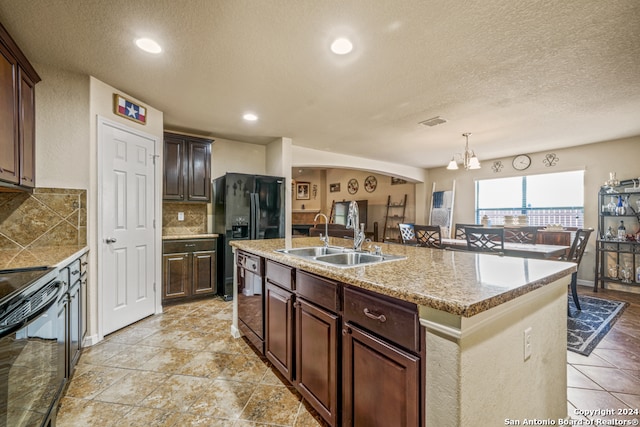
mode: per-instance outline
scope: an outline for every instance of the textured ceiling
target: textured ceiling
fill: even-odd
[[[549,1],[339,0],[135,0],[0,0],[0,19],[33,63],[53,65],[74,72],[91,75],[164,112],[165,127],[247,142],[265,143],[281,136],[290,137],[296,145],[420,167],[444,166],[464,145],[463,132],[471,132],[470,144],[481,160],[532,151],[547,150],[640,135],[640,0],[563,0]],[[334,36],[349,35],[356,45],[352,54],[339,58],[327,49]],[[157,39],[165,50],[159,57],[143,53],[132,42],[143,35]],[[449,122],[435,127],[425,127],[418,122],[439,115]],[[245,123],[240,116],[249,109],[261,116],[257,123]]]

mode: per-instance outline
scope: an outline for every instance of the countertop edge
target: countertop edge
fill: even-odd
[[[563,266],[554,273],[521,286],[470,304],[461,304],[441,298],[395,288],[391,289],[382,284],[358,278],[353,272],[353,268],[345,269],[323,265],[297,257],[289,256],[268,250],[252,247],[250,241],[230,241],[230,245],[237,248],[288,266],[300,269],[348,284],[419,305],[429,307],[452,314],[468,318],[515,299],[577,271],[575,263],[556,261],[549,261]]]

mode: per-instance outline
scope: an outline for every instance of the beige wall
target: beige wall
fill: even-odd
[[[597,232],[598,218],[597,195],[600,187],[608,177],[610,171],[616,171],[619,179],[628,179],[640,176],[640,136],[631,138],[585,145],[577,147],[539,152],[521,151],[532,158],[531,167],[521,172],[515,171],[512,166],[512,157],[493,159],[481,159],[482,169],[473,171],[458,170],[454,171],[445,170],[445,164],[440,168],[429,169],[429,189],[432,182],[436,182],[436,189],[448,189],[455,178],[456,190],[453,223],[474,223],[475,195],[474,180],[578,170],[585,170],[584,186],[585,227],[593,227]],[[579,270],[579,281],[583,284],[592,286],[595,275],[595,234],[590,239],[587,250],[583,257]],[[557,165],[550,167],[546,166],[544,162],[546,155],[554,152],[558,158]],[[634,232],[639,229],[638,221],[633,221],[627,225],[627,232]],[[500,172],[494,172],[491,167],[495,161],[502,161],[503,167]]]
[[[212,147],[212,178],[216,178],[228,173],[266,174],[266,146],[262,145],[252,144],[212,137],[214,140]]]
[[[36,85],[36,180],[38,187],[48,187],[78,189],[88,189],[90,172],[89,157],[90,146],[89,129],[89,77],[64,71],[41,64],[36,64],[36,69],[43,80]]]

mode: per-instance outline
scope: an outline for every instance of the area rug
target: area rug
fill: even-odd
[[[569,311],[572,315],[568,317],[567,330],[567,342],[568,350],[587,356],[591,353],[591,352],[608,332],[629,303],[619,301],[609,300],[588,296],[578,296],[582,310],[578,311],[575,306],[571,295],[569,295]]]

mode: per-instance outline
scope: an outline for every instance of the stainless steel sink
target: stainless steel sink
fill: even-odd
[[[406,256],[390,255],[377,255],[366,252],[357,252],[352,249],[337,247],[329,247],[320,246],[316,247],[308,247],[276,250],[276,252],[299,257],[323,264],[342,268],[353,267],[397,260],[406,259]]]
[[[316,261],[332,264],[351,266],[379,262],[384,259],[381,255],[373,255],[368,253],[356,252],[351,252],[349,253],[343,253],[320,256],[316,257]]]
[[[337,254],[342,253],[349,250],[345,248],[331,247],[317,246],[319,247],[308,247],[298,248],[284,249],[280,249],[275,252],[277,252],[303,257],[314,257],[326,255],[331,254]]]

